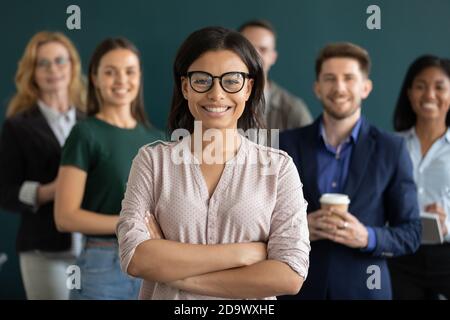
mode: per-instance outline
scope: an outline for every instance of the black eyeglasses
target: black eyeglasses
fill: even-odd
[[[229,72],[225,73],[220,76],[214,76],[209,73],[201,71],[192,71],[187,73],[189,80],[190,85],[193,90],[199,93],[204,93],[208,91],[213,87],[215,78],[219,79],[220,84],[223,90],[229,93],[236,93],[242,90],[246,78],[250,78],[249,74],[244,72]]]

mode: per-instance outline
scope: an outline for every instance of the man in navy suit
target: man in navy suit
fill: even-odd
[[[420,245],[421,227],[415,186],[412,174],[412,165],[403,140],[389,133],[384,132],[369,124],[361,114],[361,103],[371,93],[372,83],[369,78],[370,60],[368,53],[362,48],[350,43],[334,43],[322,49],[316,61],[316,81],[313,90],[323,106],[323,114],[312,124],[307,127],[285,131],[280,136],[280,147],[289,153],[297,167],[304,186],[304,194],[308,204],[308,222],[311,243],[310,264],[308,277],[298,295],[293,297],[299,299],[392,299],[391,287],[386,258],[413,253]],[[320,210],[319,197],[325,193],[343,193],[348,195],[351,201],[348,212],[336,210]]]

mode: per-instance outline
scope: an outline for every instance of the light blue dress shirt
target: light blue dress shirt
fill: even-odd
[[[405,138],[407,147],[413,164],[414,177],[417,187],[419,207],[422,212],[425,211],[426,206],[433,203],[437,203],[444,207],[447,216],[446,225],[448,230],[450,230],[450,138],[450,129],[448,128],[446,132],[442,137],[435,141],[424,157],[422,155],[420,142],[418,138],[414,127],[409,130],[399,133]],[[445,242],[450,242],[450,234],[446,234]]]

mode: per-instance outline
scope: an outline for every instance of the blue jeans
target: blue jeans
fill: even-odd
[[[137,300],[141,284],[141,279],[133,278],[122,272],[120,267],[119,260],[117,240],[113,240],[98,238],[86,238],[86,244],[77,261],[77,265],[80,267],[81,275],[81,288],[71,290],[70,295],[70,300]]]

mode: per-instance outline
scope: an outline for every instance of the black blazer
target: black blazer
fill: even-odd
[[[32,207],[20,202],[18,198],[19,191],[24,181],[36,181],[42,184],[50,183],[56,178],[60,164],[61,148],[58,141],[38,107],[34,107],[6,120],[3,125],[0,140],[0,206],[7,211],[21,214],[21,221],[18,233],[16,247],[18,252],[22,252],[31,250],[58,251],[68,250],[71,245],[71,238],[70,233],[61,233],[56,230],[53,213],[54,202],[44,204],[34,211]]]

